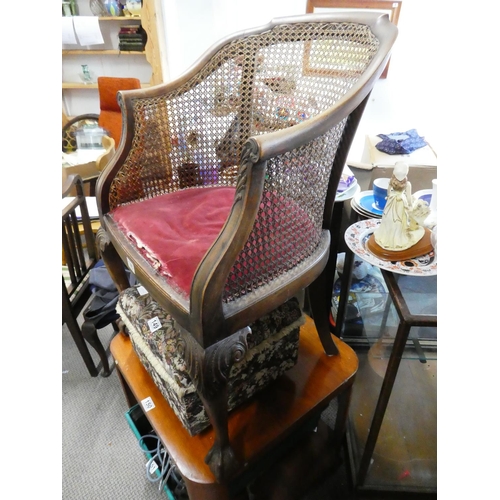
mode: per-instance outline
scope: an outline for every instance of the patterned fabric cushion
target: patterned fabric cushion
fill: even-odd
[[[140,295],[141,286],[134,286],[121,293],[116,309],[127,326],[132,344],[139,358],[166,399],[186,429],[194,436],[210,425],[206,412],[187,371],[186,363],[177,350],[177,343],[180,335],[173,318],[162,309],[149,294]],[[243,360],[232,367],[229,378],[229,388],[228,409],[233,409],[296,364],[298,353],[299,331],[304,319],[297,299],[293,298],[280,307],[250,325],[252,332],[247,336],[248,350]]]

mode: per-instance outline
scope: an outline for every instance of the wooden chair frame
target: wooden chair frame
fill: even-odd
[[[69,286],[62,277],[62,323],[67,325],[73,339],[91,376],[96,377],[100,371],[94,362],[87,346],[86,341],[95,349],[101,360],[103,377],[109,376],[110,370],[107,354],[95,331],[87,331],[85,338],[77,319],[92,295],[89,283],[89,273],[98,260],[93,232],[83,189],[83,179],[78,175],[70,175],[64,184],[62,196],[64,198],[75,189],[77,194],[73,199],[62,211],[62,246],[67,265],[70,281]],[[77,219],[76,208],[80,210],[81,220]],[[83,241],[80,226],[83,226]]]
[[[249,324],[278,307],[306,287],[310,287],[312,312],[324,350],[329,356],[339,353],[330,333],[328,287],[333,284],[329,275],[337,253],[337,234],[333,242],[330,233],[336,191],[352,141],[371,90],[385,67],[398,31],[387,16],[377,13],[324,14],[275,19],[267,25],[230,36],[215,45],[189,70],[177,80],[146,89],[119,92],[118,97],[122,109],[124,130],[117,152],[98,179],[96,193],[102,227],[97,234],[98,246],[119,291],[129,287],[124,267],[124,262],[157,302],[174,317],[181,332],[184,356],[187,361],[189,372],[216,432],[216,442],[205,459],[216,477],[222,481],[234,473],[236,465],[229,439],[227,425],[227,379],[229,371],[245,350]],[[269,33],[276,27],[329,22],[360,25],[378,39],[377,49],[365,72],[361,74],[351,90],[335,104],[316,116],[290,127],[247,138],[241,152],[234,202],[223,229],[203,258],[195,273],[188,301],[179,296],[151,266],[117,225],[112,216],[113,203],[112,196],[113,183],[128,158],[130,150],[138,141],[134,108],[142,99],[161,103],[163,97],[178,92],[185,85],[189,85],[221,49],[235,41]],[[225,292],[226,280],[251,232],[259,209],[268,166],[276,157],[312,143],[340,125],[344,127],[327,181],[323,218],[323,227],[318,245],[310,256],[271,285],[262,286],[241,298],[225,303],[222,299]],[[249,65],[249,72],[255,71],[255,65]]]

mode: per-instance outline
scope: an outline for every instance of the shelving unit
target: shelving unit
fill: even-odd
[[[160,0],[143,0],[141,17],[99,17],[99,24],[104,42],[103,44],[84,47],[77,45],[62,45],[62,100],[63,112],[69,117],[87,113],[99,113],[99,100],[96,79],[100,76],[134,77],[139,79],[144,88],[161,83],[163,79],[162,57],[163,31],[163,25]],[[144,52],[132,51],[122,51],[118,49],[118,34],[120,27],[127,24],[141,24],[147,35],[147,41]],[[80,76],[82,64],[87,65],[96,82],[88,85],[82,81]],[[92,16],[87,0],[77,0],[79,15]]]

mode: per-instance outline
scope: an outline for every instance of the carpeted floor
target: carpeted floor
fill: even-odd
[[[124,416],[127,407],[119,381],[114,370],[108,378],[90,376],[65,325],[62,330],[62,496],[63,500],[101,500],[157,498],[163,498],[154,485],[147,480],[145,473],[145,458]],[[99,331],[99,335],[104,345],[108,346],[114,332],[111,326]],[[100,359],[90,349],[97,364]]]

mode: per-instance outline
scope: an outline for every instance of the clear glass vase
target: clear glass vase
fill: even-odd
[[[94,16],[104,17],[108,16],[108,13],[105,8],[102,0],[89,0],[89,6],[91,11]]]
[[[95,83],[95,78],[93,73],[89,70],[88,65],[84,64],[82,66],[81,64],[82,72],[80,73],[80,77],[85,84],[91,84]]]

